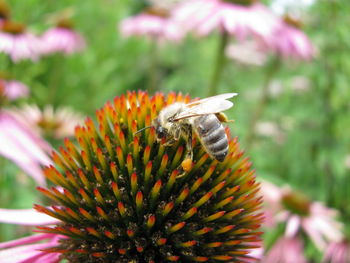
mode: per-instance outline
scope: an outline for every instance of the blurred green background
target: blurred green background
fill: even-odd
[[[280,185],[289,184],[314,200],[318,200],[340,211],[341,220],[346,223],[349,230],[350,208],[350,135],[350,43],[349,24],[350,2],[319,0],[306,11],[307,18],[303,28],[317,49],[317,57],[310,62],[282,61],[274,75],[267,96],[267,101],[258,123],[261,131],[256,132],[252,141],[247,142],[252,117],[259,101],[269,66],[275,58],[271,57],[265,66],[246,66],[229,59],[224,71],[218,93],[238,92],[239,96],[234,98],[235,106],[225,113],[236,122],[230,125],[233,135],[238,135],[242,145],[253,162],[259,177],[270,180]],[[121,20],[139,11],[139,3],[135,0],[92,0],[88,1],[48,0],[9,0],[14,20],[26,23],[31,30],[39,34],[50,27],[50,16],[68,9],[74,11],[73,19],[75,28],[86,38],[87,46],[85,51],[68,56],[56,55],[42,58],[36,62],[24,61],[14,65],[8,63],[8,58],[0,53],[0,71],[12,71],[14,78],[27,84],[32,92],[28,102],[40,105],[69,106],[78,112],[90,116],[108,100],[129,90],[147,89],[152,45],[148,40],[139,37],[123,38],[117,28]],[[157,50],[159,75],[158,88],[163,92],[180,91],[193,97],[205,97],[212,72],[219,37],[215,34],[207,38],[187,38],[182,44],[164,44]],[[0,206],[6,208],[29,208],[38,198],[32,180],[23,175],[12,176],[20,171],[6,159],[0,159],[1,165],[0,188]],[[27,228],[0,224],[0,240],[4,241],[26,234]],[[56,141],[51,141],[55,145],[61,145]]]

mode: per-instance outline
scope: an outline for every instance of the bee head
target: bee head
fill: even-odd
[[[160,141],[164,138],[166,138],[168,134],[168,130],[163,126],[161,124],[159,120],[159,118],[157,118],[153,121],[153,125],[155,129],[157,137],[157,140]]]

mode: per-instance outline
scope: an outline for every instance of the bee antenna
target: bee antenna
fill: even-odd
[[[135,132],[134,135],[135,135],[141,132],[146,129],[154,127],[152,125],[151,126],[147,126]]]

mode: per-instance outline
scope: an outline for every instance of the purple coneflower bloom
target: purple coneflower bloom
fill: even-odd
[[[51,150],[50,146],[34,132],[14,118],[10,112],[1,109],[0,114],[0,155],[1,155],[9,159],[19,166],[22,170],[32,177],[40,185],[45,185],[45,179],[42,172],[41,165],[49,165],[51,162],[46,152],[52,151]]]
[[[296,27],[294,22],[289,18],[284,21],[263,5],[258,3],[253,3],[244,5],[235,3],[235,1],[213,0],[192,0],[184,3],[174,10],[174,18],[178,23],[182,24],[184,29],[188,31],[192,31],[200,36],[205,36],[215,30],[220,30],[234,36],[240,41],[247,40],[250,36],[258,42],[259,50],[275,52],[283,58],[290,57],[295,57],[301,59],[308,60],[312,58],[315,52],[313,47],[310,41],[304,33]],[[232,51],[230,52],[232,57]]]
[[[21,108],[16,109],[12,110],[13,116],[18,120],[29,128],[36,131],[39,134],[44,135],[58,139],[73,136],[74,132],[76,126],[83,123],[83,117],[71,109],[67,107],[62,107],[55,109],[50,105],[45,106],[43,110],[39,109],[39,107],[35,105],[26,105]]]
[[[300,204],[306,209],[304,214],[294,214],[290,211],[286,211],[280,214],[280,219],[287,221],[286,231],[286,235],[291,237],[296,235],[300,230],[303,230],[320,250],[323,250],[328,242],[337,241],[342,240],[342,231],[341,233],[342,224],[334,219],[337,215],[337,211],[326,207],[322,204],[318,202],[310,202],[307,200],[301,200],[305,202],[304,204]],[[298,198],[292,193],[290,194],[285,194],[283,197],[283,203],[289,202],[294,198]],[[295,200],[292,200],[294,204]]]
[[[52,263],[59,262],[60,253],[51,253],[47,251],[43,251],[43,249],[48,249],[57,245],[58,245],[58,241],[65,237],[54,234],[48,234],[39,234],[18,239],[6,242],[0,243],[0,262],[5,263],[36,263],[45,262]],[[16,210],[4,209],[0,209],[0,223],[8,223],[24,225],[32,225],[53,224],[57,223],[57,220],[51,217],[39,213],[33,209],[22,209]]]
[[[323,258],[322,263],[345,263],[350,262],[350,245],[349,241],[344,239],[345,240],[343,240],[339,242],[334,242],[330,243],[327,247]]]
[[[268,49],[276,53],[283,58],[291,57],[296,58],[302,60],[311,60],[315,54],[315,50],[312,44],[307,36],[298,27],[300,26],[298,22],[293,20],[289,17],[286,17],[285,20],[274,34],[273,33],[272,41],[267,44],[269,45]]]
[[[28,88],[24,83],[14,80],[1,80],[0,78],[0,97],[1,95],[3,96],[8,100],[15,100],[22,97],[27,97],[29,93],[29,89]]]
[[[123,35],[127,37],[132,36],[144,36],[149,37],[158,41],[162,41],[164,40],[172,42],[179,42],[183,37],[183,32],[179,26],[169,17],[169,13],[166,9],[156,8],[148,8],[142,13],[135,16],[130,17],[123,20],[120,26],[120,29]]]
[[[40,263],[44,262],[49,263],[55,263],[60,261],[60,253],[51,253],[47,251],[43,251],[43,249],[47,249],[52,247],[58,244],[58,242],[62,237],[58,235],[52,234],[39,234],[20,239],[7,242],[0,244],[0,259],[2,263]]]
[[[261,262],[264,263],[297,263],[295,262],[302,263],[307,263],[307,261],[304,255],[303,250],[303,242],[299,239],[295,237],[293,238],[281,237],[275,244],[263,259]]]
[[[58,222],[56,218],[55,220],[54,218],[42,213],[37,212],[35,209],[4,209],[0,208],[0,222],[2,223],[15,224],[29,226],[34,226],[50,224],[54,224]]]
[[[30,33],[25,31],[24,25],[6,20],[1,24],[0,31],[0,52],[6,54],[10,56],[12,61],[17,62],[24,59],[30,59],[34,61],[38,59],[38,55],[40,47],[40,42],[38,38],[34,35]]]
[[[263,40],[266,42],[270,42],[270,37],[275,30],[280,26],[281,20],[263,5],[258,3],[253,3],[245,5],[239,4],[235,4],[234,1],[214,0],[193,0],[187,1],[174,10],[174,18],[182,24],[187,31],[194,31],[197,35],[202,36],[207,35],[213,31],[218,29],[226,32],[231,35],[235,35],[238,40],[243,40],[250,36],[256,37]]]
[[[240,42],[231,44],[226,48],[226,56],[232,59],[233,59],[239,63],[244,65],[248,65],[263,66],[266,62],[268,57],[266,53],[258,44],[256,41],[248,40]]]
[[[85,48],[86,44],[84,39],[79,33],[74,30],[69,22],[65,21],[60,21],[57,26],[50,29],[45,32],[41,38],[42,46],[42,54],[49,54],[61,52],[67,55],[70,54],[81,51]]]
[[[300,193],[294,192],[287,188],[280,189],[276,186],[270,183],[262,183],[262,191],[266,205],[267,212],[269,225],[272,225],[278,222],[286,222],[286,228],[285,233],[286,237],[294,238],[302,231],[308,236],[318,249],[323,250],[329,242],[335,242],[341,240],[343,236],[341,231],[342,227],[342,224],[336,220],[337,212],[336,210],[329,208],[318,202],[312,202]]]

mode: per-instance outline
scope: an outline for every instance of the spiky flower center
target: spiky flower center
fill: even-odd
[[[290,192],[285,194],[284,194],[282,198],[282,202],[286,209],[292,212],[292,213],[297,214],[301,216],[308,216],[310,213],[310,207],[311,203],[309,199],[307,197],[300,193],[294,192]]]
[[[254,171],[251,170],[251,164],[239,149],[237,139],[229,139],[229,154],[223,163],[211,159],[196,138],[193,142],[194,150],[193,165],[188,172],[179,178],[179,168],[185,156],[185,142],[183,138],[171,146],[164,146],[165,142],[157,143],[154,127],[135,134],[139,129],[151,125],[151,122],[165,106],[175,102],[189,102],[189,97],[173,93],[166,96],[160,93],[150,98],[147,93],[139,91],[115,98],[114,104],[108,103],[102,109],[97,111],[98,124],[96,127],[91,119],[87,119],[85,126],[76,128],[76,137],[79,147],[75,145],[69,140],[65,140],[65,148],[60,148],[60,154],[54,153],[53,158],[58,168],[51,166],[45,169],[45,175],[57,186],[50,189],[38,189],[57,204],[49,208],[37,205],[37,210],[60,219],[62,223],[54,227],[39,227],[40,232],[56,233],[68,237],[61,240],[60,245],[47,251],[62,253],[62,257],[72,262],[146,262],[242,262],[249,257],[247,253],[260,238],[259,228],[262,221],[261,198],[257,196],[259,185],[255,181]]]
[[[153,6],[148,6],[150,7],[145,8],[144,12],[147,14],[148,14],[165,18],[168,18],[170,15],[169,10],[165,9],[165,8]]]
[[[67,29],[71,29],[73,28],[73,24],[71,20],[67,19],[62,19],[58,21],[57,26],[57,27]]]
[[[2,31],[15,35],[17,35],[21,34],[25,32],[25,26],[24,24],[6,20],[3,24],[2,27]]]
[[[2,1],[0,1],[0,19],[4,19],[5,20],[9,18],[10,16],[10,11],[8,5],[7,6],[6,2]]]
[[[260,0],[224,0],[224,1],[232,3],[239,5],[246,6],[250,6],[258,2]]]
[[[37,125],[42,129],[45,134],[50,135],[51,135],[58,129],[62,126],[62,123],[59,122],[54,119],[46,118],[43,116],[37,121]]]
[[[283,18],[283,21],[287,24],[297,29],[303,28],[302,27],[303,25],[301,20],[299,20],[289,15],[285,15]]]

